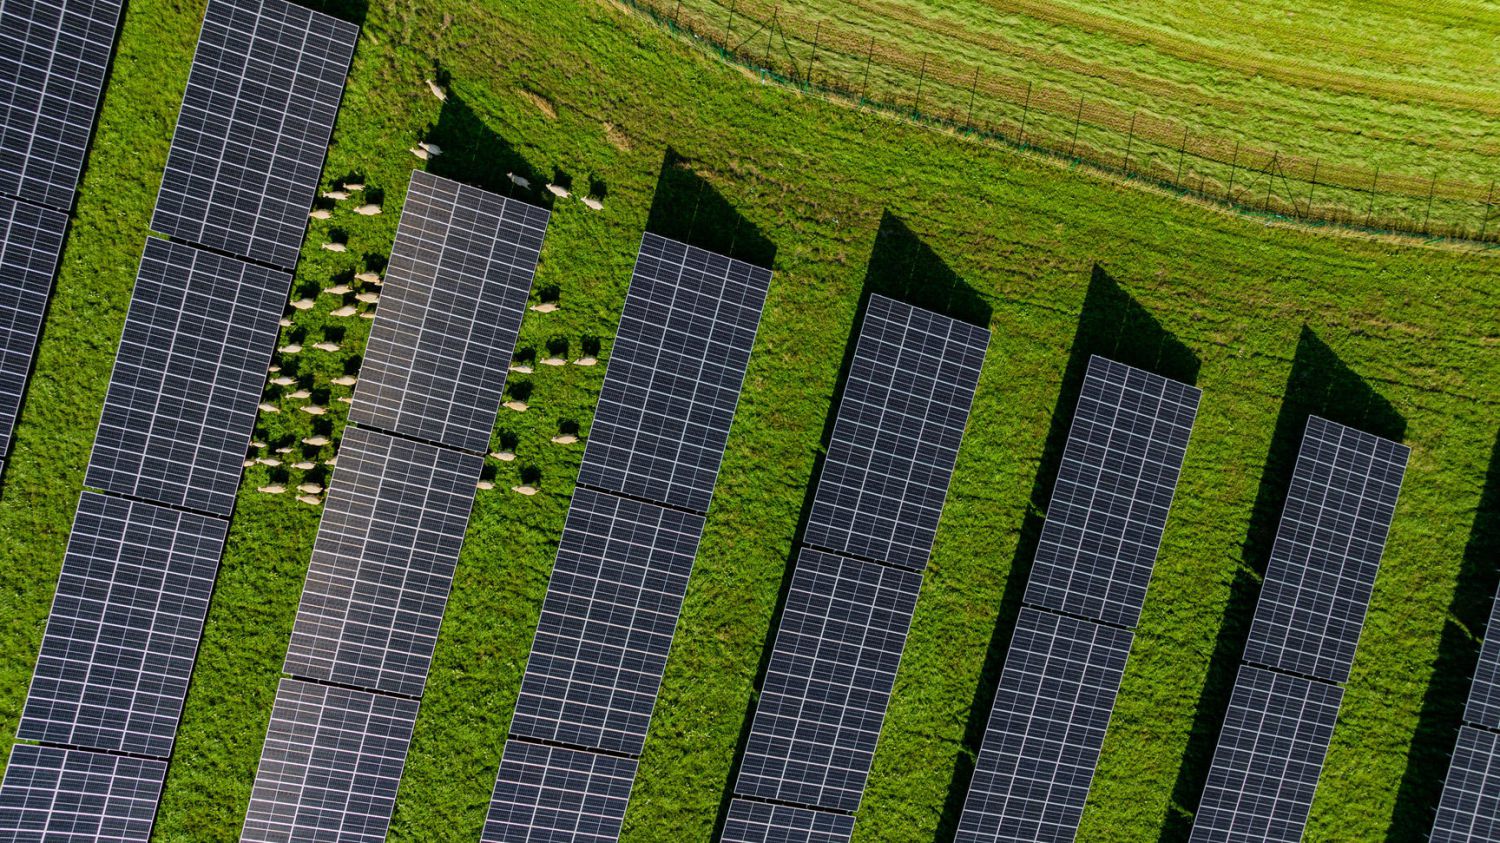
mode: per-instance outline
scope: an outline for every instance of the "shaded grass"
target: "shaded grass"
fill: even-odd
[[[1204,402],[1080,838],[1089,841],[1156,841],[1167,822],[1216,640],[1222,626],[1303,324],[1405,416],[1413,460],[1309,830],[1309,840],[1379,839],[1389,830],[1495,435],[1500,328],[1489,298],[1500,275],[1487,258],[1332,240],[1260,227],[1059,171],[998,151],[750,83],[605,2],[521,0],[500,6],[376,5],[369,11],[324,175],[329,182],[353,173],[384,194],[385,215],[314,223],[296,285],[321,290],[388,251],[415,141],[448,126],[494,156],[455,157],[451,175],[493,182],[491,160],[605,189],[602,214],[571,201],[556,205],[535,289],[557,288],[561,310],[525,318],[521,349],[600,341],[605,360],[641,231],[646,225],[668,147],[775,248],[776,272],[627,821],[627,841],[708,840],[725,787],[847,341],[883,218],[893,216],[989,308],[993,340],[859,822],[859,840],[938,840],[957,765],[973,752],[976,701],[1041,463],[1096,267],[1199,360]],[[131,6],[84,192],[0,503],[0,602],[0,719],[7,738],[24,696],[201,12],[197,5],[143,0]],[[551,445],[559,424],[577,422],[584,437],[603,369],[567,366],[512,379],[512,389],[530,389],[528,413],[502,411],[496,437],[514,436],[517,461],[488,465],[498,488],[479,493],[396,809],[393,840],[476,840],[582,448]],[[159,817],[157,838],[176,841],[234,840],[244,812],[317,522],[315,509],[254,491],[269,475],[256,468],[246,476]],[[324,384],[360,351],[357,319],[336,356],[298,355],[314,385]],[[303,436],[316,422],[290,409],[260,419],[263,436]],[[321,295],[291,330],[322,337],[336,302]],[[422,84],[437,66],[468,114],[444,110]],[[348,233],[349,255],[317,249],[333,227]],[[534,499],[508,493],[525,471],[540,477]]]

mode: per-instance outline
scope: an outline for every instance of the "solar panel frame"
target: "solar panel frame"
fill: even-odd
[[[0,837],[11,843],[148,843],[166,770],[167,762],[72,749],[21,744],[14,745],[0,790]]]
[[[85,161],[109,67],[123,0],[9,0],[0,6],[0,193],[63,211],[71,209]]]
[[[0,197],[0,459],[8,454],[39,339],[68,224],[68,217],[63,213]],[[0,9],[0,22],[10,13],[8,5]],[[0,136],[6,131],[0,123]]]
[[[988,344],[989,331],[882,296],[870,296],[806,526],[804,543],[825,549],[921,570],[927,563]]]
[[[343,843],[379,843],[385,839],[419,704],[414,700],[284,678],[280,682],[241,837],[247,843],[289,843],[294,840],[337,840]]]
[[[511,736],[636,755],[642,752],[704,523],[703,517],[578,487],[573,496],[510,729]]]
[[[543,209],[416,170],[412,175],[365,354],[349,417],[355,422],[477,452],[487,451],[549,218]]]
[[[1309,416],[1246,646],[1244,661],[1334,682],[1347,682],[1392,520],[1409,451],[1405,446],[1314,416]]]
[[[611,843],[618,839],[638,763],[633,759],[535,743],[524,740],[510,740],[506,744],[480,843]]]
[[[17,738],[67,746],[134,753],[167,759],[170,755],[226,535],[228,521],[85,491],[81,496],[29,692],[17,731]]]
[[[1191,843],[1296,843],[1301,840],[1344,692],[1340,686],[1243,664],[1238,674],[1191,835]]]
[[[1027,603],[1130,628],[1138,623],[1172,504],[1201,394],[1197,388],[1095,355],[1089,360],[1023,600]]]
[[[1464,715],[1465,721],[1494,730],[1500,730],[1500,599],[1494,599],[1485,629],[1483,641]]]
[[[725,826],[719,843],[847,843],[851,840],[856,819],[850,815],[734,798],[730,804]]]
[[[481,457],[351,426],[345,428],[291,637],[284,671],[294,676],[396,694],[422,695],[483,464]]]
[[[291,279],[289,274],[152,237],[146,242],[84,485],[155,502],[226,516],[231,513]]]
[[[859,807],[922,580],[920,572],[805,548],[799,551],[788,596],[759,697],[735,789],[739,795],[851,813]]]
[[[1484,841],[1500,840],[1500,734],[1463,725],[1459,733],[1429,839],[1429,843],[1477,843]]]
[[[1086,803],[1134,635],[1125,629],[1023,606],[1016,625],[955,838],[958,843],[994,843],[998,841],[1073,841]]]
[[[295,267],[359,30],[355,25],[283,0],[209,0],[151,224],[153,231],[287,269]]]
[[[772,275],[772,271],[648,233],[644,234],[603,383],[578,478],[578,483],[704,513],[708,509]]]

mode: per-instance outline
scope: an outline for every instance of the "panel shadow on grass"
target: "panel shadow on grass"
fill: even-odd
[[[1260,581],[1266,570],[1308,417],[1315,415],[1399,442],[1404,438],[1406,421],[1391,404],[1339,358],[1310,328],[1302,327],[1241,550],[1241,560],[1232,582],[1230,595],[1195,711],[1187,747],[1172,793],[1168,816],[1160,840],[1164,843],[1187,842],[1246,643],[1259,592]]]
[[[362,27],[366,21],[368,10],[368,0],[305,0],[304,4],[313,9]]]
[[[961,751],[957,760],[935,840],[944,843],[954,839],[992,707],[1008,646],[1019,612],[1075,410],[1090,357],[1098,355],[1189,384],[1195,384],[1200,366],[1199,358],[1132,297],[1106,270],[1096,264],[1092,271],[1030,495],[998,613],[970,709]]]
[[[450,89],[440,111],[437,123],[428,130],[425,140],[438,145],[442,153],[427,160],[427,172],[550,209],[552,195],[544,189],[546,179],[507,142],[485,123],[466,101]],[[523,188],[512,182],[511,173],[530,183],[530,188]]]
[[[776,248],[774,243],[742,215],[710,184],[694,171],[693,163],[669,147],[665,152],[646,225],[648,232],[764,268],[774,268]]]
[[[1496,563],[1500,561],[1500,435],[1497,434],[1433,667],[1408,754],[1386,841],[1425,841],[1431,828],[1478,661],[1482,635],[1500,634],[1500,630],[1485,629],[1500,576]]]
[[[790,555],[786,559],[777,597],[755,675],[754,692],[747,704],[727,781],[722,795],[713,840],[722,835],[749,737],[758,698],[768,670],[774,640],[783,617],[798,549],[802,546],[817,487],[856,350],[859,333],[872,294],[880,294],[987,328],[991,318],[991,306],[896,216],[887,211],[882,214],[855,313],[850,326],[829,407],[794,532]]]

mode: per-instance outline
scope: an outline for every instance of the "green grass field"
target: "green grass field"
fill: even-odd
[[[1256,224],[953,137],[757,83],[607,0],[543,0],[445,5],[424,1],[340,10],[365,24],[324,175],[329,183],[352,173],[383,194],[384,215],[313,223],[293,297],[334,284],[389,249],[416,139],[428,136],[448,149],[434,169],[495,187],[512,168],[604,191],[602,214],[569,200],[556,207],[535,286],[559,289],[561,311],[526,315],[520,348],[609,346],[642,228],[651,221],[776,252],[771,291],[626,822],[630,843],[709,840],[726,788],[861,293],[900,288],[916,300],[988,314],[993,340],[859,821],[858,841],[947,840],[1008,637],[1082,354],[1092,350],[1194,376],[1205,395],[1167,533],[1081,831],[1084,842],[1184,840],[1232,676],[1300,419],[1312,408],[1404,437],[1414,454],[1306,837],[1316,841],[1423,840],[1457,724],[1500,554],[1496,406],[1500,404],[1500,318],[1492,303],[1500,272],[1493,256],[1328,237]],[[0,739],[11,740],[45,620],[202,12],[198,1],[135,0],[128,11],[96,140],[0,502]],[[515,463],[491,463],[496,489],[479,493],[403,781],[391,836],[400,841],[476,841],[582,448],[549,443],[563,423],[587,425],[604,368],[565,367],[511,380],[528,395],[529,413],[501,412],[495,444],[514,442]],[[245,478],[156,827],[159,841],[235,840],[243,817],[316,527],[318,510],[254,490],[271,476],[258,467]],[[287,339],[341,338],[344,354],[284,360],[324,383],[355,361],[367,322],[330,318],[331,296],[297,316]],[[272,444],[341,421],[287,411],[263,416],[257,433]],[[422,82],[436,70],[450,78],[450,103],[431,98]],[[351,252],[337,256],[317,248],[333,228],[346,232]],[[508,492],[526,473],[543,491],[530,499]],[[1360,53],[1364,30],[1348,30],[1342,49]],[[978,301],[940,294],[956,283]],[[1395,73],[1377,54],[1370,73]]]

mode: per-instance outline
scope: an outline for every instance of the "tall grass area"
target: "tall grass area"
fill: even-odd
[[[1015,559],[1022,527],[1047,501],[1032,499],[1060,395],[1089,287],[1104,275],[1197,358],[1204,401],[1079,839],[1099,843],[1177,839],[1200,790],[1205,711],[1224,704],[1210,679],[1217,645],[1244,621],[1245,542],[1304,328],[1402,415],[1413,458],[1309,828],[1308,840],[1421,840],[1467,686],[1451,677],[1477,649],[1474,610],[1494,589],[1493,563],[1468,564],[1500,406],[1500,318],[1492,304],[1500,269],[1493,258],[1265,228],[952,137],[756,83],[607,0],[519,0],[496,4],[414,1],[355,10],[364,26],[324,175],[328,183],[353,173],[382,194],[383,216],[362,218],[344,208],[311,228],[293,296],[332,286],[389,248],[418,137],[431,137],[447,150],[431,168],[505,191],[510,170],[603,193],[602,213],[569,199],[556,203],[535,287],[559,289],[559,312],[526,314],[519,347],[537,351],[566,344],[569,358],[611,338],[668,149],[777,247],[773,282],[626,822],[630,843],[710,840],[728,781],[856,308],[867,280],[882,218],[897,219],[919,239],[990,308],[993,339],[857,828],[860,842],[947,840],[964,769],[1014,614],[1000,609],[1026,559]],[[0,738],[11,739],[36,654],[202,11],[200,3],[138,0],[130,5],[83,193],[0,502]],[[549,442],[565,422],[587,427],[604,369],[569,366],[511,378],[532,409],[500,412],[495,445],[514,443],[516,462],[489,464],[495,489],[479,491],[397,803],[392,840],[470,843],[478,838],[582,448]],[[318,510],[254,490],[268,479],[260,467],[245,477],[157,823],[159,841],[233,841],[244,815],[316,527]],[[314,340],[347,325],[343,353],[307,365],[319,382],[356,360],[364,327],[331,318],[332,297],[324,296],[285,333]],[[259,435],[275,441],[314,429],[277,394],[283,412],[261,417]],[[336,256],[317,248],[333,228],[347,232],[351,252]],[[437,73],[449,82],[450,103],[438,103],[422,82]],[[530,499],[508,491],[526,475],[542,490]]]

